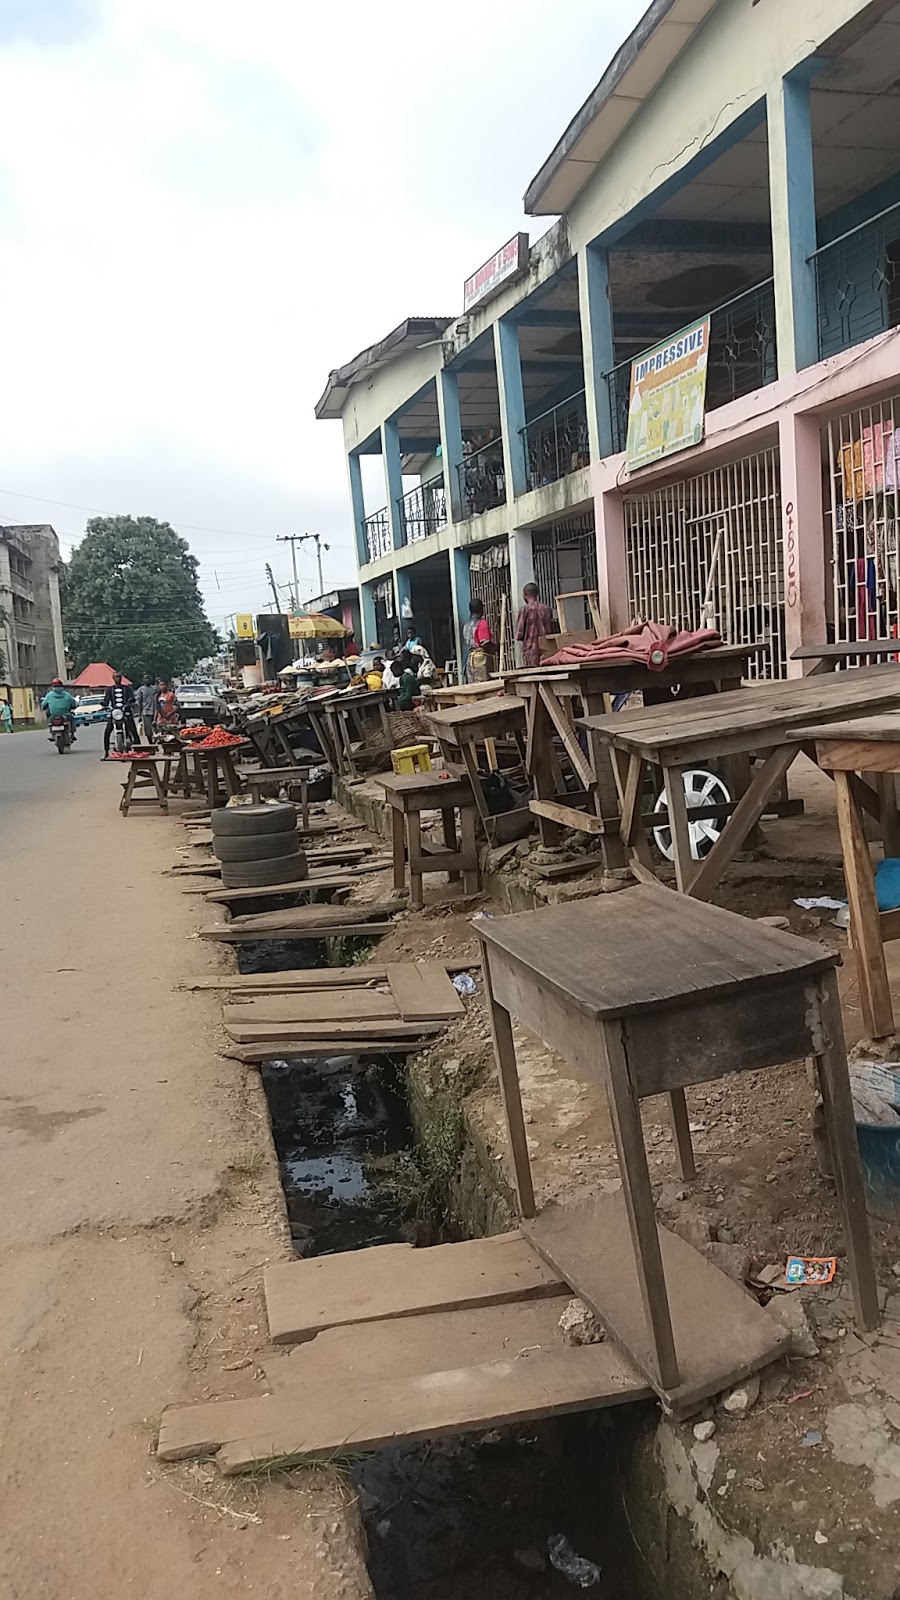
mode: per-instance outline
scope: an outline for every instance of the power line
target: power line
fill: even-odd
[[[54,499],[0,488],[0,494],[14,498],[29,500],[39,503],[53,505],[68,509],[74,509],[100,516],[112,515],[96,507]],[[220,535],[263,540],[268,541],[270,536],[263,534],[253,534],[236,530],[230,530],[200,525],[193,525],[180,521],[173,521],[172,525],[192,531],[211,533]]]

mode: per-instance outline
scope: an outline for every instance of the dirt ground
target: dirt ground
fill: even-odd
[[[264,1390],[258,1355],[267,1338],[260,1277],[265,1263],[289,1253],[265,1103],[257,1074],[217,1055],[219,999],[213,994],[180,992],[179,979],[225,968],[234,958],[192,938],[201,910],[166,873],[183,832],[180,822],[149,813],[118,817],[118,769],[101,765],[87,735],[67,760],[54,765],[38,733],[0,742],[3,787],[2,1048],[0,1096],[0,1592],[5,1600],[199,1600],[257,1593],[269,1600],[352,1600],[370,1593],[353,1507],[331,1474],[295,1474],[268,1481],[226,1482],[205,1462],[163,1468],[153,1454],[160,1412],[170,1402]],[[41,762],[33,793],[20,784],[18,762]]]

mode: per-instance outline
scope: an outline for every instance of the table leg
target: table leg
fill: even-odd
[[[879,798],[881,815],[881,837],[883,842],[885,858],[897,858],[900,854],[900,822],[897,805],[896,780],[894,772],[872,774]]]
[[[229,797],[242,794],[242,787],[241,782],[235,770],[233,758],[227,751],[223,751],[220,757],[225,789]]]
[[[301,827],[304,832],[309,831],[309,814],[308,781],[307,777],[302,777],[299,784],[301,800]]]
[[[520,1215],[524,1218],[534,1217],[536,1209],[533,1183],[511,1021],[509,1011],[495,1000],[491,985],[488,948],[482,943],[482,968],[496,1062],[513,1167],[514,1179]]]
[[[643,866],[656,875],[654,861],[642,817],[644,778],[644,761],[636,755],[627,756],[611,748],[610,756],[622,796],[622,815],[620,830],[626,857],[632,854]]]
[[[492,738],[488,738],[484,740],[485,748],[485,755],[488,768],[492,771],[496,771],[498,766],[496,750],[496,741]]]
[[[206,789],[208,805],[211,811],[218,807],[218,774],[216,757],[211,751],[206,758]]]
[[[617,1022],[601,1027],[607,1066],[609,1104],[640,1289],[660,1387],[668,1390],[677,1388],[680,1377],[640,1113],[640,1105],[628,1067],[621,1023]]]
[[[465,896],[479,894],[481,887],[480,875],[477,866],[477,846],[475,830],[475,818],[474,809],[470,806],[465,805],[460,808],[460,822],[461,850],[470,859],[476,862],[476,866],[463,871],[463,887]]]
[[[464,739],[460,746],[460,752],[472,790],[474,802],[483,825],[486,835],[490,839],[489,827],[492,821],[492,817],[486,802],[478,771],[477,759],[472,743]]]
[[[696,865],[692,856],[688,818],[682,768],[663,766],[663,772],[678,891],[688,894],[696,871]]]
[[[404,813],[398,808],[391,807],[393,886],[395,891],[405,890],[406,882],[405,866],[406,860],[406,834]]]
[[[608,869],[622,868],[628,862],[619,821],[619,799],[610,750],[595,732],[588,730],[588,751],[594,778],[593,799],[595,814],[604,821],[605,827],[601,839],[601,853],[604,866]],[[602,715],[606,708],[606,695],[585,693],[583,700],[585,712],[588,716]]]
[[[441,814],[442,820],[442,833],[444,845],[449,851],[456,853],[458,849],[455,811],[453,807],[442,808]],[[460,874],[457,870],[448,874],[449,880],[453,882],[459,880]]]
[[[877,1286],[857,1139],[842,1020],[835,971],[829,971],[819,981],[819,1001],[824,1047],[816,1062],[833,1162],[835,1179],[845,1234],[848,1263],[857,1322],[861,1331],[874,1330],[880,1323]]]
[[[892,1032],[894,1024],[892,1003],[881,934],[880,915],[877,904],[873,869],[860,809],[847,773],[835,770],[834,775],[838,817],[863,1022],[868,1036],[882,1037]]]
[[[346,712],[338,712],[337,717],[344,750],[348,773],[351,780],[356,780],[358,775],[352,750],[352,742],[348,716]]]
[[[753,775],[751,758],[749,752],[740,752],[726,758],[725,763],[726,771],[734,802],[737,804],[750,787]],[[758,823],[748,831],[738,847],[750,850],[758,849],[760,842]]]
[[[422,865],[421,819],[420,812],[410,810],[406,817],[406,824],[408,844],[410,889],[410,907],[419,908],[424,904]]]
[[[672,1128],[678,1173],[681,1179],[689,1182],[694,1180],[697,1175],[689,1123],[689,1117],[684,1089],[678,1088],[670,1092],[668,1096],[670,1120]]]
[[[390,749],[392,744],[392,736],[385,703],[380,702],[378,706],[378,711],[383,735],[388,749]]]
[[[749,830],[759,821],[773,790],[781,781],[799,752],[799,745],[782,745],[771,749],[761,767],[753,778],[749,788],[738,803],[713,849],[700,865],[690,886],[691,895],[699,899],[708,899]]]
[[[125,784],[119,808],[123,816],[127,816],[130,804],[133,797],[137,776],[137,763],[131,763]]]
[[[157,768],[155,761],[150,763],[149,769],[156,792],[158,803],[163,813],[168,814],[168,802],[166,790]]]
[[[530,696],[528,704],[528,727],[529,773],[533,781],[536,799],[555,801],[558,796],[557,786],[553,773],[552,730],[544,701],[539,694],[535,693]],[[557,847],[562,834],[562,826],[545,817],[538,817],[538,826],[541,843],[545,848]]]

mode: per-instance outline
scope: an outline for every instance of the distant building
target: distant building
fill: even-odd
[[[328,615],[348,629],[348,645],[354,642],[360,650],[369,644],[377,642],[362,638],[358,587],[336,589],[305,602],[303,607],[305,611]]]
[[[0,649],[4,660],[0,668],[0,685],[7,690],[17,719],[27,719],[34,715],[34,701],[42,696],[55,676],[66,677],[59,583],[60,549],[56,533],[50,525],[0,526]]]
[[[329,376],[316,415],[342,422],[351,494],[365,638],[386,643],[409,614],[432,639],[434,659],[450,651],[476,593],[508,653],[522,586],[532,578],[551,607],[558,595],[596,589],[605,630],[643,617],[694,628],[710,613],[728,641],[758,646],[753,673],[773,678],[798,674],[797,647],[900,635],[900,5],[895,0],[654,0],[527,188],[524,210],[550,229],[530,247],[526,234],[511,239],[465,283],[462,317],[411,317]],[[569,628],[583,624],[574,600],[566,610]],[[465,221],[465,187],[454,204]]]

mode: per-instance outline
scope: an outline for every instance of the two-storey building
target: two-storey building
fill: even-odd
[[[655,0],[526,190],[527,215],[558,218],[532,248],[521,235],[467,284],[465,314],[456,318],[412,318],[330,376],[316,414],[343,422],[358,558],[364,636],[386,645],[398,620],[412,614],[439,658],[456,654],[471,592],[483,596],[498,632],[505,613],[507,637],[523,583],[533,578],[551,605],[557,594],[598,587],[604,624],[611,629],[640,617],[694,626],[711,614],[728,640],[760,642],[759,672],[785,675],[795,646],[900,632],[900,4],[874,0]],[[697,442],[632,471],[625,450],[634,356],[709,316],[705,413]],[[367,455],[381,456],[384,488],[370,503]]]

